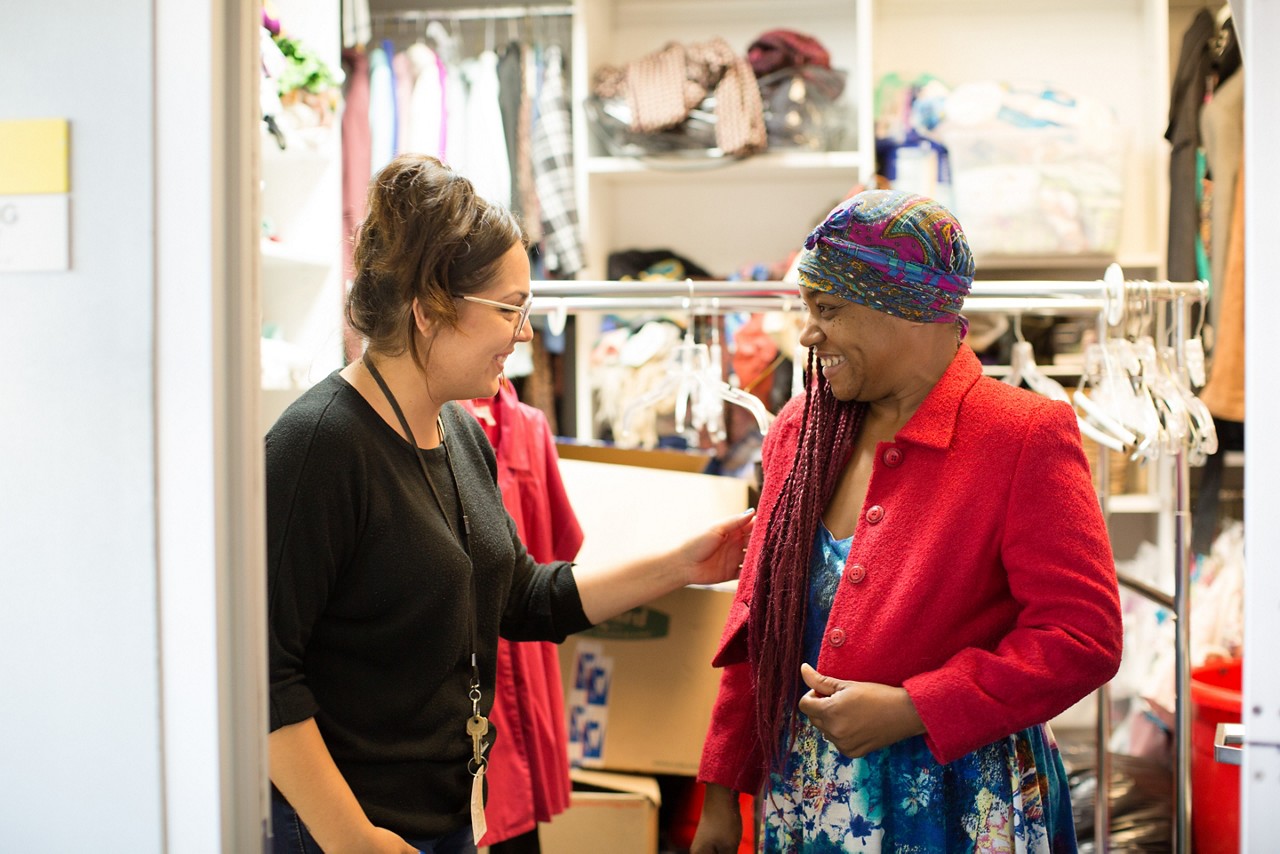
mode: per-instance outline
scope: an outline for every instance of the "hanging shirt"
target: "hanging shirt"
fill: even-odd
[[[572,133],[569,103],[565,93],[562,56],[559,46],[550,46],[545,51],[545,71],[538,99],[538,109],[532,144],[533,173],[544,229],[544,257],[548,269],[567,278],[584,267],[583,248],[579,234],[572,152]]]
[[[468,154],[466,113],[469,96],[468,84],[458,65],[446,61],[444,75],[444,133],[445,145],[442,159],[456,169],[465,169]]]
[[[380,46],[372,49],[369,53],[370,80],[369,85],[369,120],[370,132],[371,176],[377,175],[394,157],[395,137],[395,105],[392,72],[387,52]]]
[[[407,52],[415,77],[410,100],[410,127],[404,150],[409,152],[434,156],[440,158],[444,151],[444,89],[445,71],[443,63],[435,52],[424,43],[418,42],[408,48]]]
[[[558,653],[553,643],[513,643],[499,642],[497,681],[491,718],[499,735],[490,753],[486,814],[489,830],[479,844],[489,845],[526,833],[569,807],[570,785],[563,698]],[[530,556],[557,555],[572,561],[581,547],[583,535],[560,476],[553,436],[543,412],[520,402],[513,387],[505,383],[494,399],[461,402],[480,424],[493,445],[497,458],[497,482],[505,505]]]
[[[511,41],[498,62],[499,100],[508,152],[508,163],[512,175],[511,212],[519,218],[523,218],[521,189],[519,185],[519,166],[518,161],[521,100],[523,96],[523,75],[520,42]]]
[[[414,73],[412,63],[405,51],[395,54],[392,65],[396,111],[396,126],[395,149],[396,155],[408,151],[407,145],[411,134],[412,119],[411,110],[411,100],[414,83]]]
[[[353,251],[355,230],[366,214],[367,197],[371,166],[371,145],[369,119],[369,70],[367,53],[360,49],[349,48],[342,52],[343,68],[346,76],[344,90],[344,107],[341,120],[342,160],[342,194],[343,238],[342,242],[344,283],[354,281]],[[362,343],[349,329],[345,329],[345,351],[349,360],[358,358],[362,350]]]
[[[1174,281],[1188,281],[1197,277],[1196,246],[1199,218],[1195,194],[1195,163],[1196,151],[1200,144],[1199,115],[1204,102],[1205,82],[1211,68],[1210,42],[1215,32],[1214,16],[1206,9],[1201,9],[1184,35],[1170,97],[1169,122],[1165,137],[1170,143],[1170,183],[1167,258],[1167,276]]]
[[[459,56],[457,41],[439,21],[430,21],[426,29],[426,38],[434,47],[440,67],[443,92],[443,145],[440,159],[456,170],[465,174],[468,152],[465,126],[468,97],[468,85],[460,69]]]
[[[521,43],[522,88],[517,133],[518,152],[516,157],[517,169],[516,183],[520,193],[520,202],[526,234],[531,244],[542,243],[542,231],[540,207],[533,176],[532,151],[533,130],[536,120],[536,102],[538,83],[537,63],[534,50],[528,45]]]
[[[343,34],[343,48],[355,48],[366,44],[372,37],[372,24],[368,0],[341,0],[341,14]]]
[[[506,208],[510,206],[511,177],[509,169],[505,135],[499,101],[499,86],[497,72],[498,59],[494,51],[486,51],[463,64],[463,73],[468,84],[467,102],[465,115],[467,147],[466,161],[462,171],[472,182],[480,196],[490,202]]]
[[[1216,329],[1221,308],[1234,211],[1234,193],[1243,159],[1244,117],[1244,75],[1239,71],[1215,87],[1212,99],[1201,109],[1200,126],[1212,184],[1211,221],[1209,247],[1211,271],[1209,278],[1211,295],[1208,307],[1208,323]]]

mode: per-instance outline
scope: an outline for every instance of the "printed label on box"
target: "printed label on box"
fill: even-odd
[[[670,616],[664,612],[644,606],[639,606],[603,622],[581,633],[581,635],[611,640],[653,640],[667,637],[670,633]]]
[[[604,655],[600,644],[592,642],[580,642],[576,645],[573,671],[574,675],[566,705],[569,739],[569,757],[571,765],[579,767],[598,767],[603,765],[609,696],[612,681],[613,659]]]

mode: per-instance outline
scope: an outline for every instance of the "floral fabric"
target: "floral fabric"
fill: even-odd
[[[771,776],[764,795],[762,846],[764,852],[893,852],[903,854],[974,851],[1052,854],[1077,851],[1066,776],[1055,742],[1047,724],[1028,728],[974,751],[947,765],[938,764],[919,735],[856,760],[842,754],[801,714],[784,770]],[[811,562],[808,618],[805,627],[806,660],[814,665],[831,606],[853,540],[837,540],[820,525]]]

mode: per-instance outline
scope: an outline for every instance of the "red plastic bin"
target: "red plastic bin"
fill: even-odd
[[[1195,854],[1236,854],[1239,850],[1239,816],[1240,766],[1218,763],[1213,756],[1217,723],[1239,723],[1242,719],[1242,658],[1213,661],[1191,671],[1191,776],[1192,790],[1191,833]]]

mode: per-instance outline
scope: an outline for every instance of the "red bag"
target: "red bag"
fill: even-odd
[[[815,65],[830,69],[829,53],[818,40],[811,36],[790,30],[776,29],[764,33],[749,47],[747,58],[755,73],[759,77],[781,68]]]

